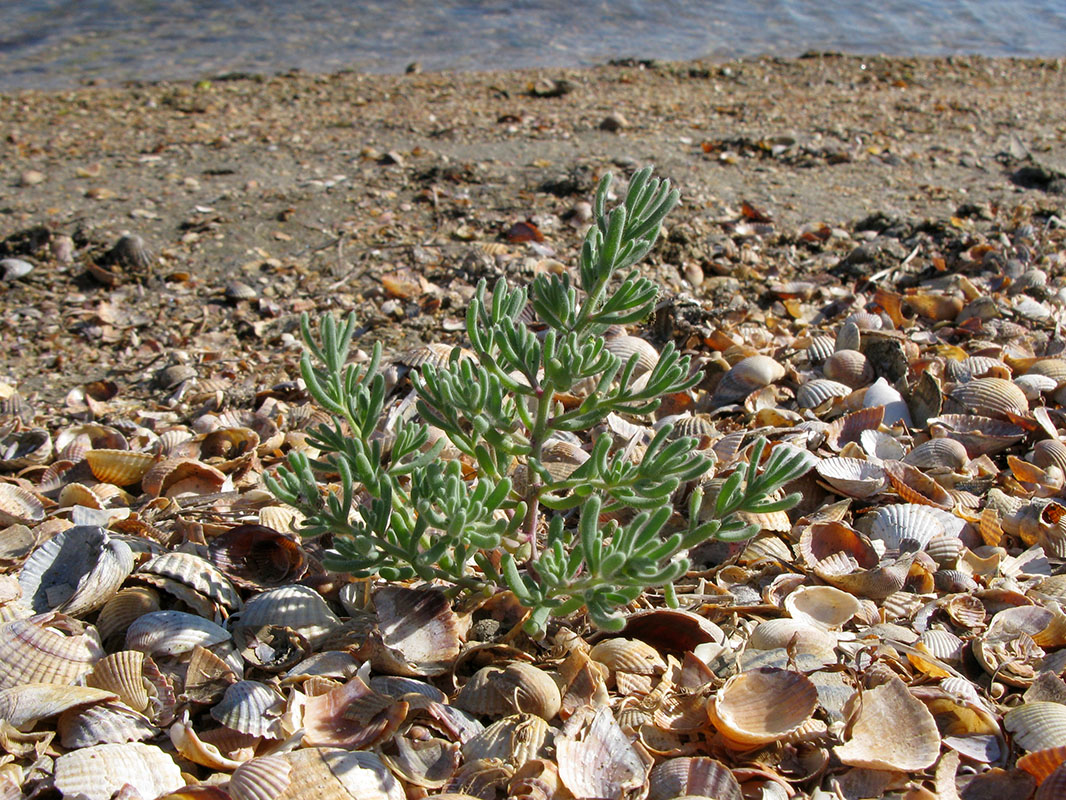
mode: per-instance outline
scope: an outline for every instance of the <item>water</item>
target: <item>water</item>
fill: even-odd
[[[338,0],[0,0],[0,89],[73,87],[91,80],[106,82],[199,78],[230,72],[274,73],[294,68],[317,72],[351,69],[369,72],[399,72],[415,60],[426,70],[577,66],[624,58],[672,60],[699,58],[724,59],[765,54],[795,56],[810,50],[896,55],[1066,56],[1066,4],[1061,0],[721,0],[393,0],[373,3]]]

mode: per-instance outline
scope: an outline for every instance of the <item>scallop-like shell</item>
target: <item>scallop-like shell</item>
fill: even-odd
[[[0,482],[0,529],[16,524],[33,525],[44,520],[45,512],[43,504],[35,495],[19,486]]]
[[[94,477],[99,481],[124,487],[140,483],[144,476],[155,462],[157,457],[147,453],[140,453],[127,450],[102,449],[87,451],[85,458]]]
[[[1066,741],[1066,706],[1056,702],[1039,701],[1025,703],[1007,711],[1003,719],[1004,728],[1012,734],[1015,744],[1022,749],[1032,752],[1062,746]]]
[[[1029,403],[1023,391],[1010,381],[1002,378],[979,378],[955,387],[949,394],[950,398],[968,412],[977,415],[1009,420],[1011,416],[1023,416],[1028,413]]]
[[[819,364],[823,362],[833,354],[835,350],[835,341],[833,337],[823,335],[819,335],[812,338],[806,350],[808,361],[812,364]]]
[[[1049,358],[1036,361],[1027,369],[1026,374],[1047,376],[1055,380],[1060,383],[1066,382],[1066,360],[1055,358]]]
[[[1050,466],[1056,466],[1066,474],[1066,443],[1056,439],[1045,439],[1036,443],[1033,448],[1033,460],[1036,465],[1044,469]]]
[[[785,598],[784,605],[793,620],[804,622],[827,629],[839,629],[860,612],[862,604],[852,595],[830,586],[801,586],[793,591]]]
[[[840,382],[827,379],[815,379],[805,383],[796,390],[796,405],[802,409],[815,409],[835,398],[847,397],[853,391],[851,387]]]
[[[374,594],[376,621],[375,629],[360,652],[361,657],[369,658],[375,668],[388,674],[414,676],[438,675],[447,671],[460,649],[459,621],[449,600],[439,588],[426,586],[415,588],[396,586],[384,586],[377,589]]]
[[[933,537],[946,533],[935,513],[928,506],[912,503],[897,503],[878,508],[870,515],[872,519],[869,530],[870,539],[883,541],[887,551],[892,552],[923,550]]]
[[[624,334],[616,336],[608,337],[605,341],[605,349],[622,359],[624,365],[633,355],[637,355],[637,363],[634,375],[636,377],[652,370],[658,362],[659,353],[651,343],[639,337]]]
[[[791,647],[795,652],[812,656],[821,660],[825,663],[833,663],[836,659],[834,650],[836,642],[826,627],[811,622],[805,619],[779,618],[760,622],[752,631],[748,640],[748,646],[755,650],[772,650]]]
[[[94,665],[92,671],[87,674],[85,679],[86,685],[106,690],[115,694],[128,706],[137,711],[145,711],[149,704],[148,684],[143,674],[146,657],[141,651],[123,650],[106,656]]]
[[[879,464],[846,457],[834,457],[822,460],[815,465],[815,469],[821,477],[835,489],[846,496],[861,498],[871,497],[885,488],[885,471]]]
[[[648,800],[672,800],[683,797],[702,797],[720,800],[744,800],[741,786],[730,770],[721,762],[705,757],[682,757],[665,760],[652,769],[648,781]]]
[[[970,460],[969,456],[964,445],[956,440],[947,438],[934,438],[917,446],[904,456],[903,462],[920,469],[932,471],[947,471],[956,472],[965,469]]]
[[[176,790],[185,785],[180,769],[171,756],[157,747],[140,743],[106,744],[75,750],[58,757],[55,762],[54,784],[63,797],[82,800],[111,800],[112,796],[127,784],[134,788],[142,798],[153,798]]]
[[[0,439],[0,469],[15,471],[28,467],[47,463],[53,452],[53,445],[51,437],[45,429],[34,428],[10,433]]]
[[[95,526],[74,526],[55,535],[36,550],[25,563],[19,575],[24,600],[34,612],[41,613],[51,610],[59,610],[74,616],[81,616],[100,607],[110,599],[133,569],[134,560],[132,551],[126,543],[109,535],[103,528]]]
[[[70,709],[61,714],[57,722],[57,729],[62,745],[70,750],[102,744],[142,741],[156,737],[161,731],[144,716],[119,702],[104,702],[85,708]]]
[[[277,800],[290,784],[292,767],[289,761],[280,755],[269,755],[252,759],[242,764],[233,772],[228,785],[228,791],[233,800]]]
[[[707,704],[709,719],[730,747],[743,749],[772,742],[789,735],[810,719],[818,705],[818,691],[812,682],[801,673],[769,667],[764,667],[743,672],[730,678]]]
[[[530,713],[547,720],[553,719],[558,713],[561,706],[561,697],[557,683],[547,672],[525,662],[513,662],[494,676],[492,686],[505,702],[517,712]]]
[[[873,381],[875,377],[873,368],[868,361],[865,355],[857,350],[839,350],[826,360],[822,368],[823,375],[828,379],[844,384],[854,389],[865,385]]]
[[[237,610],[242,604],[236,589],[225,575],[208,561],[194,554],[177,551],[156,556],[145,563],[136,571],[136,577],[159,576],[183,584],[229,611]],[[166,584],[161,588],[170,588]]]
[[[774,383],[785,376],[785,368],[778,362],[769,356],[755,355],[743,359],[731,367],[721,378],[713,396],[712,405],[719,406],[737,402],[759,389]]]
[[[273,800],[306,800],[311,797],[320,800],[406,800],[403,788],[377,754],[372,752],[313,747],[300,749],[281,756],[290,764],[289,783],[281,794],[273,796]]]
[[[88,687],[43,683],[27,682],[15,688],[0,690],[0,718],[15,728],[23,728],[45,718],[56,716],[71,708],[84,707],[114,699],[115,695],[99,689]]]
[[[245,605],[242,611],[230,617],[228,623],[231,629],[239,627],[255,629],[265,625],[281,625],[297,631],[315,648],[322,643],[330,633],[340,625],[340,620],[331,610],[323,597],[311,588],[299,585],[289,585],[266,591],[254,596]]]
[[[647,675],[660,674],[666,670],[666,663],[657,650],[641,640],[621,638],[611,638],[602,641],[593,646],[589,654],[592,659],[606,666],[611,673],[619,671]]]
[[[645,786],[650,764],[637,753],[630,739],[621,728],[610,707],[603,705],[594,710],[590,708],[571,717],[566,728],[556,739],[556,760],[559,766],[559,776],[564,786],[575,798],[615,798],[639,796],[641,787]]]
[[[160,609],[159,595],[155,590],[149,587],[132,586],[121,589],[103,605],[97,617],[97,627],[102,640],[107,641],[114,636],[124,636],[129,625],[136,619],[146,614]]]
[[[462,743],[462,756],[467,762],[488,758],[496,758],[509,761],[516,766],[520,766],[531,759],[545,756],[545,745],[550,745],[552,731],[543,718],[534,714],[521,713],[508,716],[491,724],[480,733]]]
[[[126,647],[153,656],[180,656],[190,652],[197,646],[207,647],[229,641],[231,637],[228,631],[212,622],[196,615],[170,610],[147,613],[129,625],[126,636]]]
[[[212,718],[229,728],[249,735],[279,738],[281,734],[281,713],[284,708],[285,700],[266,684],[250,680],[243,680],[228,686],[221,701],[210,709]]]
[[[248,587],[269,588],[280,586],[298,580],[307,568],[307,558],[301,545],[294,539],[268,527],[250,524],[237,526],[211,540],[209,547],[211,561],[238,584]]]
[[[0,625],[0,689],[13,688],[25,683],[43,683],[72,684],[92,669],[93,665],[105,655],[98,633],[95,628],[63,614],[52,612],[23,619],[18,619]]]
[[[937,508],[949,511],[953,509],[955,504],[950,494],[935,481],[919,469],[898,461],[884,461],[884,471],[892,485],[906,502],[933,506]]]

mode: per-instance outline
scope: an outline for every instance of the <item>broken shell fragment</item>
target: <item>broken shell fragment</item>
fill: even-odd
[[[925,769],[934,763],[940,752],[941,739],[934,719],[927,707],[910,693],[901,679],[892,674],[885,683],[856,693],[849,704],[854,715],[845,738],[845,744],[833,748],[836,755],[845,764],[864,768],[908,772]]]

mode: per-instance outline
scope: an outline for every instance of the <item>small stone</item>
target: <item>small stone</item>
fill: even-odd
[[[23,187],[29,187],[37,185],[45,181],[46,177],[43,173],[37,170],[30,169],[21,173],[19,180],[19,185]]]
[[[57,235],[50,240],[49,247],[52,255],[56,262],[62,265],[69,265],[73,263],[74,257],[75,247],[72,237],[65,235]]]
[[[600,122],[599,129],[611,132],[617,132],[625,128],[629,127],[629,123],[623,115],[618,112],[611,112]]]
[[[32,264],[21,259],[12,258],[0,259],[0,280],[7,281],[14,281],[28,275],[34,268]]]

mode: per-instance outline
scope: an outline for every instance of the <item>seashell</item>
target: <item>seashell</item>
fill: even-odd
[[[303,549],[296,540],[264,525],[239,525],[212,539],[209,544],[209,557],[214,564],[238,584],[250,588],[273,588],[299,579],[306,570],[307,560]]]
[[[950,569],[955,565],[962,554],[965,546],[956,534],[949,532],[941,534],[935,534],[923,549],[940,567]]]
[[[194,763],[217,770],[234,770],[253,755],[252,747],[238,747],[239,752],[233,752],[234,759],[225,754],[220,747],[211,741],[207,741],[208,732],[202,737],[195,731],[186,714],[182,719],[171,726],[168,732],[171,742],[180,756]],[[226,728],[214,730],[216,740],[225,737],[243,737],[257,743],[260,738],[247,736]]]
[[[106,656],[95,664],[93,668],[85,677],[86,685],[112,692],[124,703],[135,711],[144,712],[148,707],[150,699],[148,689],[149,684],[144,677],[144,667],[146,656],[140,651],[124,650]]]
[[[823,626],[801,619],[779,618],[760,622],[752,631],[748,639],[748,646],[755,650],[773,650],[791,647],[796,653],[809,655],[821,660],[825,663],[833,663],[836,659],[834,650],[836,643],[835,639]]]
[[[944,436],[960,441],[972,458],[985,454],[995,453],[1008,447],[1024,437],[1026,431],[1018,425],[982,416],[949,414],[929,419],[930,433],[934,436]]]
[[[823,375],[828,379],[844,384],[852,388],[858,388],[872,382],[875,378],[875,374],[865,355],[857,350],[838,350],[824,362],[822,369]]]
[[[60,756],[55,760],[54,785],[63,797],[91,800],[109,800],[124,786],[129,785],[144,798],[154,798],[185,786],[180,769],[171,757],[158,747],[141,743],[102,744],[76,750]]]
[[[712,399],[712,406],[716,407],[733,403],[746,397],[755,391],[778,381],[785,376],[785,368],[774,359],[763,355],[755,355],[743,359],[735,364],[721,377]]]
[[[229,781],[228,792],[232,800],[274,800],[282,795],[290,784],[292,767],[289,761],[280,755],[268,755],[246,761],[235,769]]]
[[[620,727],[610,707],[600,706],[593,711],[591,708],[570,718],[569,723],[556,738],[556,760],[559,766],[559,777],[565,787],[575,798],[607,798],[639,796],[641,788],[645,786],[650,764],[638,754],[629,738]]]
[[[1055,800],[1066,795],[1066,768],[1061,765],[1046,776],[1039,785],[1036,792],[1033,796],[1033,800]],[[1019,759],[1018,766],[1021,766],[1021,759]]]
[[[1003,717],[1003,727],[1012,734],[1014,743],[1019,747],[1030,752],[1039,751],[1062,746],[1066,739],[1066,705],[1047,701],[1027,702],[1008,710]]]
[[[231,637],[228,631],[212,622],[196,615],[178,611],[155,611],[144,615],[133,621],[127,629],[126,648],[139,651],[151,656],[180,656],[191,652],[195,646],[207,647],[229,641]]]
[[[856,694],[850,704],[855,712],[847,741],[842,745],[833,748],[835,754],[843,763],[863,768],[909,772],[925,769],[934,763],[940,752],[941,739],[934,719],[926,705],[909,693],[902,680],[892,674],[883,684]]]
[[[463,742],[461,750],[463,758],[468,762],[479,759],[496,758],[509,761],[517,767],[532,759],[542,757],[546,754],[546,746],[551,744],[551,730],[543,718],[532,714],[521,713],[506,717],[491,724],[474,737]]]
[[[950,438],[934,438],[919,445],[910,451],[901,461],[924,471],[940,471],[959,472],[965,469],[971,459],[962,443]]]
[[[1002,378],[979,378],[957,386],[949,393],[949,397],[969,413],[999,419],[1009,420],[1013,416],[1023,416],[1028,413],[1029,403],[1021,389],[1010,381]]]
[[[169,552],[150,559],[140,567],[133,576],[144,580],[151,576],[163,577],[189,588],[228,611],[233,611],[241,607],[241,600],[235,588],[220,570],[206,560],[190,553],[180,552]],[[163,584],[161,588],[172,590],[172,584]]]
[[[1055,358],[1047,358],[1035,362],[1027,369],[1025,374],[1045,376],[1051,378],[1060,383],[1066,382],[1066,360]]]
[[[1052,392],[1058,387],[1059,383],[1053,379],[1046,376],[1038,375],[1022,375],[1014,378],[1013,382],[1022,392],[1030,402],[1038,400],[1045,394]]]
[[[632,356],[637,355],[637,362],[633,377],[638,377],[652,370],[658,362],[659,352],[647,341],[637,336],[623,335],[607,337],[604,344],[605,349],[619,357],[624,366]]]
[[[16,524],[33,525],[43,521],[45,517],[44,505],[35,495],[19,486],[0,482],[0,529]]]
[[[796,390],[796,406],[802,409],[816,409],[832,399],[849,396],[853,390],[845,384],[826,379],[816,379],[805,383]]]
[[[97,617],[97,627],[102,640],[107,641],[116,636],[124,636],[129,625],[136,619],[143,615],[160,609],[158,593],[149,587],[129,587],[122,589],[103,605]]]
[[[24,525],[12,525],[0,530],[0,567],[4,568],[17,566],[22,563],[36,547],[38,542],[37,532]]]
[[[125,234],[119,238],[106,255],[106,263],[114,264],[133,269],[145,269],[151,266],[153,258],[142,237],[135,234]]]
[[[84,456],[94,477],[99,481],[123,487],[140,483],[143,477],[156,461],[156,457],[147,453],[139,453],[126,450],[101,449],[88,451]]]
[[[819,475],[837,491],[847,496],[861,498],[870,497],[880,492],[885,486],[885,472],[880,465],[858,459],[842,457],[832,457],[818,462],[814,467]]]
[[[266,591],[252,597],[241,611],[231,616],[228,621],[229,627],[235,630],[239,627],[253,630],[266,625],[281,625],[292,629],[304,637],[314,648],[323,642],[333,630],[340,626],[340,620],[331,610],[323,597],[309,587],[297,585],[289,585]]]
[[[898,461],[884,461],[884,471],[893,487],[906,502],[933,506],[950,512],[956,506],[953,499],[945,489],[919,469]]]
[[[171,498],[192,495],[212,494],[221,491],[226,482],[226,475],[214,467],[195,460],[179,458],[168,458],[157,462],[142,476],[141,487],[146,494],[151,497],[165,496]]]
[[[898,438],[884,431],[866,430],[861,432],[859,439],[862,448],[869,458],[879,460],[901,459],[905,454],[903,447]],[[883,416],[883,407],[876,408]]]
[[[613,638],[601,641],[594,645],[589,653],[591,658],[607,667],[611,674],[619,671],[636,674],[647,675],[660,674],[666,670],[666,663],[656,649],[637,639]]]
[[[380,742],[390,740],[406,717],[410,706],[407,701],[397,700],[368,687],[360,677],[356,676],[329,691],[307,699],[301,723],[304,730],[303,744],[314,746],[338,746],[347,749],[366,749]]]
[[[248,300],[254,300],[258,297],[258,293],[253,287],[246,283],[241,281],[231,281],[226,283],[223,293],[225,298],[233,302],[238,302]]]
[[[834,342],[834,347],[835,351],[840,351],[851,350],[855,351],[859,350],[861,343],[861,327],[849,318],[841,327],[837,333]]]
[[[77,462],[82,460],[86,452],[92,449],[129,449],[129,442],[122,433],[114,428],[96,423],[85,423],[64,429],[57,434],[54,441],[54,448],[60,459]]]
[[[0,690],[0,718],[15,728],[31,727],[37,721],[58,715],[67,710],[115,699],[115,695],[99,689],[50,683],[27,682],[17,687]]]
[[[0,469],[14,471],[47,463],[53,452],[53,443],[49,434],[45,429],[35,428],[9,433],[0,439]]]
[[[452,659],[458,656],[460,648],[459,622],[449,600],[439,588],[426,586],[413,589],[399,586],[383,586],[374,591],[374,602],[377,625],[360,651],[360,656],[369,659],[376,669],[391,674],[413,676],[439,675],[451,668]]]
[[[742,789],[732,772],[721,762],[705,757],[683,757],[667,759],[661,762],[651,770],[648,780],[648,800],[672,800],[683,797],[704,797],[719,800],[743,800]]]
[[[133,553],[126,543],[112,537],[102,528],[94,526],[74,526],[55,535],[36,550],[25,563],[19,575],[19,581],[25,601],[34,612],[41,613],[51,610],[63,611],[72,616],[83,615],[100,607],[110,599],[133,569]]]
[[[863,434],[876,432],[883,419],[883,408],[876,407],[849,414],[839,418],[830,424],[826,431],[826,442],[833,450],[838,452],[849,443],[860,441]]]
[[[55,611],[22,619],[17,619],[0,625],[0,689],[13,688],[26,683],[43,683],[72,684],[88,672],[105,654],[96,629],[75,619]]]
[[[863,397],[863,407],[869,408],[879,406],[885,406],[883,424],[887,426],[893,426],[901,422],[909,428],[913,426],[909,410],[900,393],[888,383],[886,379],[881,377],[865,390]]]
[[[928,506],[912,503],[899,503],[880,507],[872,512],[869,533],[871,540],[884,542],[886,551],[893,552],[923,550],[933,537],[945,534],[943,526]]]
[[[1066,473],[1066,444],[1056,439],[1046,439],[1036,443],[1033,448],[1033,460],[1036,465],[1042,468],[1046,468],[1050,466],[1055,466]]]
[[[854,596],[830,586],[801,586],[787,595],[784,604],[790,616],[794,620],[827,629],[839,629],[859,613],[862,605]]]
[[[281,714],[286,701],[266,684],[242,679],[227,688],[221,701],[210,709],[211,716],[222,724],[241,733],[270,738],[281,738]]]
[[[707,704],[708,716],[729,747],[737,749],[746,749],[778,740],[793,732],[810,719],[818,705],[818,691],[812,682],[801,673],[770,667],[763,667],[746,671],[730,678]]]
[[[559,712],[561,701],[558,685],[547,672],[524,662],[512,662],[499,673],[493,676],[492,685],[507,705],[519,713],[530,713],[547,720],[553,719]]]
[[[884,321],[879,315],[864,311],[860,311],[850,314],[845,321],[845,326],[849,323],[854,324],[860,331],[865,330],[879,330],[884,326]]]
[[[118,702],[105,702],[83,709],[70,709],[62,713],[56,724],[62,745],[70,750],[102,744],[131,742],[148,740],[158,735],[160,730],[143,715]]]
[[[812,338],[806,350],[808,361],[812,364],[819,364],[823,362],[835,352],[835,340],[831,337],[823,335],[819,335]]]
[[[1024,770],[1034,777],[1042,787],[1048,778],[1058,772],[1063,772],[1059,769],[1066,761],[1066,745],[1037,750],[1027,754],[1017,760],[1017,767]],[[1049,794],[1045,796],[1051,800],[1062,795]],[[1066,791],[1066,783],[1059,783],[1060,788]],[[1041,797],[1038,793],[1037,798]]]

